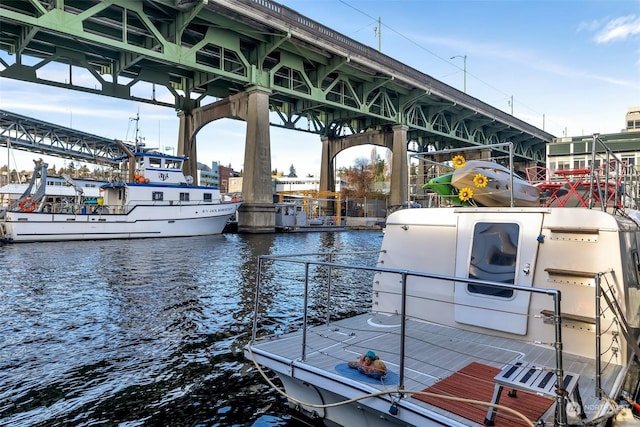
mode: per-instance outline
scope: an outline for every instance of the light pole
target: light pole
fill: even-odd
[[[464,82],[464,93],[466,93],[467,70],[466,66],[467,56],[468,55],[455,55],[457,56],[453,56],[449,59],[462,58],[463,58],[463,64]]]

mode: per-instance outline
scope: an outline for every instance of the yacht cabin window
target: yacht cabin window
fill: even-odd
[[[162,166],[162,160],[161,158],[149,157],[149,167],[154,168],[161,168]]]
[[[510,284],[514,284],[515,280],[516,266],[519,232],[519,225],[514,223],[477,223],[474,228],[473,242],[468,277],[476,279]],[[467,284],[469,293],[482,294],[496,297],[509,298],[513,297],[513,290],[496,288],[484,285]]]
[[[152,200],[155,201],[163,201],[163,192],[152,192]]]
[[[165,159],[165,168],[170,169],[181,169],[182,167],[182,160]]]
[[[189,193],[180,192],[180,201],[189,201]]]
[[[211,202],[212,200],[212,193],[205,193],[204,192],[203,197],[204,202]]]

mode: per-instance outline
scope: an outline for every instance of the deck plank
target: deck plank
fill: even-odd
[[[474,362],[500,369],[517,358],[535,365],[553,368],[555,364],[555,351],[551,345],[541,345],[502,337],[498,337],[426,322],[407,320],[407,326],[405,373],[405,389],[423,390],[445,379]],[[301,359],[302,335],[300,331],[275,338],[256,342],[254,347],[292,361],[300,361],[319,369],[338,375],[336,365],[354,360],[367,351],[372,350],[378,354],[392,372],[399,373],[400,358],[400,329],[398,316],[382,316],[369,313],[334,322],[328,325],[319,325],[308,329],[306,360]],[[581,375],[579,386],[585,408],[595,408],[602,407],[594,395],[594,380],[595,364],[594,359],[564,354],[564,369]],[[616,365],[611,365],[603,372],[602,381],[605,390],[612,386],[621,368]],[[380,384],[372,386],[380,390],[389,389],[390,385]],[[425,402],[416,400],[417,404],[427,409],[434,410]],[[548,411],[550,417],[554,411]]]

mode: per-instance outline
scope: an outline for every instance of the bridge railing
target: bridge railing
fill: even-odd
[[[489,117],[507,123],[517,122],[520,128],[534,135],[538,135],[541,139],[550,141],[552,136],[541,130],[475,98],[384,54],[377,50],[354,40],[311,19],[302,15],[291,9],[269,0],[236,0],[250,7],[259,9],[273,18],[278,18],[283,22],[299,30],[304,29],[315,38],[341,47],[352,53],[358,53],[372,62],[382,64],[395,74],[401,74],[422,85],[439,95],[478,110]]]

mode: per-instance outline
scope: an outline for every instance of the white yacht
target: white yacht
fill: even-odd
[[[227,222],[236,212],[241,203],[237,196],[233,197],[222,195],[217,187],[192,185],[193,179],[183,174],[182,167],[185,157],[168,155],[154,152],[128,152],[121,160],[120,179],[101,185],[96,195],[76,185],[65,187],[65,193],[53,194],[47,190],[46,182],[47,164],[37,160],[33,177],[28,189],[6,209],[0,221],[0,239],[6,242],[25,242],[81,240],[119,239],[191,236],[218,234],[222,232]]]
[[[264,256],[259,259],[253,336],[244,353],[262,373],[265,367],[276,374],[284,386],[282,390],[265,375],[265,380],[287,397],[292,410],[321,424],[347,426],[640,426],[638,417],[640,386],[640,225],[636,211],[627,208],[621,193],[578,208],[541,205],[536,207],[482,207],[466,206],[401,210],[389,215],[376,266],[329,262],[325,253],[319,260],[307,256]],[[278,298],[273,290],[283,287],[272,276],[281,269],[288,272],[288,288],[299,280],[302,294],[299,321],[286,332],[273,329],[266,304]],[[335,320],[333,295],[352,293],[354,277],[371,277],[371,307],[363,313]],[[366,370],[350,369],[369,354],[386,364],[385,375],[371,376]],[[583,183],[574,190],[585,201],[594,196],[594,183]],[[311,317],[325,306],[327,316]]]

